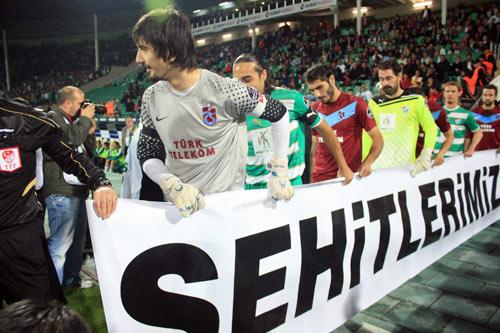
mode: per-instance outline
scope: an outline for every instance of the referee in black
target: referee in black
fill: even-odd
[[[40,148],[58,162],[65,172],[76,175],[81,182],[87,184],[94,192],[94,204],[97,214],[104,219],[110,216],[116,207],[116,194],[103,171],[94,166],[84,155],[77,152],[62,140],[62,133],[57,124],[50,120],[40,111],[35,110],[19,99],[11,100],[0,98],[0,309],[3,301],[11,303],[27,298],[50,297],[65,302],[47,247],[43,226],[43,214],[34,189],[36,162],[35,151]]]

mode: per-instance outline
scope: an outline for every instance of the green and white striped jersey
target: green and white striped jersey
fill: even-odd
[[[454,137],[452,145],[445,155],[445,157],[449,157],[464,153],[464,146],[467,130],[473,133],[481,129],[470,111],[458,105],[456,108],[452,109],[444,108],[447,114],[447,117],[453,131]],[[445,136],[439,130],[434,151],[435,155],[439,152],[445,140]]]
[[[307,114],[310,110],[306,104],[303,95],[297,91],[280,88],[275,88],[269,96],[280,101],[285,105],[289,113],[290,125],[290,137],[288,155],[289,177],[293,186],[302,184],[301,176],[305,168],[305,124],[299,119]],[[269,172],[266,167],[267,163],[270,162],[273,156],[273,142],[271,134],[270,122],[253,116],[247,116],[248,152],[246,170],[245,189],[253,189],[266,188],[268,180]],[[314,128],[321,122],[321,118],[319,116],[310,127]]]

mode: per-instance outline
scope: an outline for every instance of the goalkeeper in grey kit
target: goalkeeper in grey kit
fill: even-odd
[[[136,62],[145,66],[149,78],[157,82],[146,90],[143,96],[141,114],[143,126],[138,145],[138,156],[145,174],[161,187],[166,199],[174,203],[184,218],[204,207],[204,194],[235,190],[244,188],[247,145],[245,115],[250,114],[272,122],[271,128],[275,155],[269,166],[271,171],[268,189],[270,197],[276,200],[290,200],[294,192],[287,175],[288,169],[287,155],[289,135],[288,114],[285,106],[280,102],[265,96],[235,79],[223,78],[209,71],[197,68],[194,41],[191,34],[191,24],[186,16],[172,9],[154,10],[140,18],[133,29],[132,36],[137,47]]]

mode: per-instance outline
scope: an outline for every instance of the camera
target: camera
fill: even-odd
[[[106,109],[104,105],[102,104],[94,104],[95,108],[95,113],[98,114],[106,114]],[[84,100],[80,105],[81,108],[84,108],[90,104],[92,104],[92,101],[90,100]]]

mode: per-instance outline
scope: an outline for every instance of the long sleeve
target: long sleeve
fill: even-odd
[[[56,161],[64,172],[75,175],[81,182],[88,185],[90,189],[94,190],[99,186],[112,184],[106,179],[104,172],[98,168],[87,158],[85,154],[79,153],[72,149],[70,145],[62,140],[63,133],[60,129],[55,129],[55,133],[48,134],[49,138],[42,146],[43,151]]]

